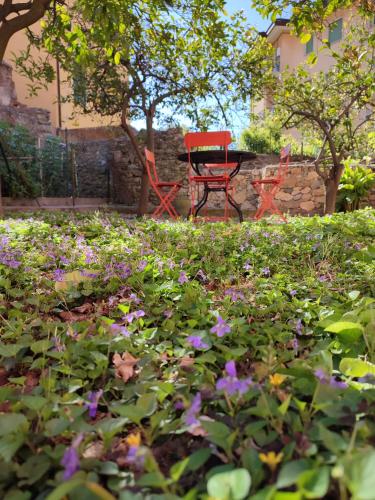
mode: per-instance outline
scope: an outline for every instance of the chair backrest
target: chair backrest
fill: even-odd
[[[146,148],[145,148],[146,166],[148,176],[151,184],[154,189],[156,188],[156,185],[159,181],[156,168],[155,159],[154,153],[153,153]]]
[[[280,155],[280,161],[278,169],[277,176],[282,181],[285,177],[288,169],[290,157],[291,149],[291,145],[289,144],[281,150]]]
[[[212,146],[217,146],[224,147],[226,156],[226,164],[227,160],[228,145],[232,143],[231,135],[230,131],[221,131],[217,132],[197,132],[187,133],[184,138],[185,145],[187,149],[189,162],[190,164],[190,154],[192,149],[194,148]]]

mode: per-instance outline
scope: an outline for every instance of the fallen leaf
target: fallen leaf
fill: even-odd
[[[84,314],[91,313],[93,310],[93,304],[89,303],[85,303],[85,304],[76,307],[71,310],[71,311],[75,313]]]
[[[180,367],[186,369],[188,369],[192,367],[195,361],[194,358],[193,358],[186,356],[187,357],[182,357],[180,361]]]
[[[126,382],[133,377],[134,373],[134,367],[139,360],[138,358],[135,358],[130,354],[126,352],[121,355],[117,353],[115,353],[112,360],[115,367],[115,374],[117,378],[122,378],[124,382]]]
[[[69,322],[78,321],[83,321],[87,319],[87,316],[83,314],[77,314],[71,311],[63,311],[59,313],[58,312],[59,317],[65,321]]]
[[[94,458],[98,459],[102,458],[102,457],[104,453],[104,444],[100,441],[99,441],[91,443],[82,453],[83,458]]]

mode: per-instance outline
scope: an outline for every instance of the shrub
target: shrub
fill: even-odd
[[[375,173],[367,166],[369,162],[369,158],[365,158],[366,165],[361,165],[361,160],[350,158],[344,161],[345,167],[341,180],[337,202],[337,207],[339,211],[353,211],[358,209],[361,200],[366,197],[371,189],[375,184]]]
[[[3,193],[14,198],[22,197],[53,196],[66,196],[69,190],[68,179],[70,180],[68,160],[65,147],[57,137],[49,136],[45,138],[40,148],[37,147],[36,139],[25,127],[18,125],[14,126],[5,122],[0,122],[0,134],[1,142],[7,161],[0,153],[0,174],[3,180]]]

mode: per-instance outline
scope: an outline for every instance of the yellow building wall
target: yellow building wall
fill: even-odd
[[[30,92],[28,86],[29,82],[27,78],[18,73],[14,63],[14,58],[29,45],[25,29],[15,34],[9,42],[5,56],[5,61],[13,67],[13,79],[15,84],[18,101],[30,107],[37,107],[49,110],[51,114],[51,120],[53,127],[58,128],[58,85],[55,80],[47,89],[41,89],[36,96],[30,96]],[[61,128],[72,128],[95,127],[109,125],[119,125],[119,119],[115,117],[102,117],[97,114],[86,115],[81,112],[70,103],[61,102]],[[72,95],[72,86],[64,82],[67,76],[61,73],[61,91],[62,97]],[[40,20],[31,27],[32,31],[38,33],[40,30]],[[42,54],[34,48],[31,53],[34,58],[39,59]],[[56,61],[53,61],[53,65],[56,69]]]

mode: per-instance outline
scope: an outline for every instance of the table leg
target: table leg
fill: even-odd
[[[202,198],[198,203],[195,208],[195,216],[197,216],[199,211],[200,211],[207,202],[208,196],[209,191],[208,186],[204,185],[204,193]]]
[[[238,214],[239,220],[242,224],[243,221],[243,215],[241,210],[239,206],[234,200],[230,194],[228,194],[228,201],[232,207],[236,210],[237,214]]]

